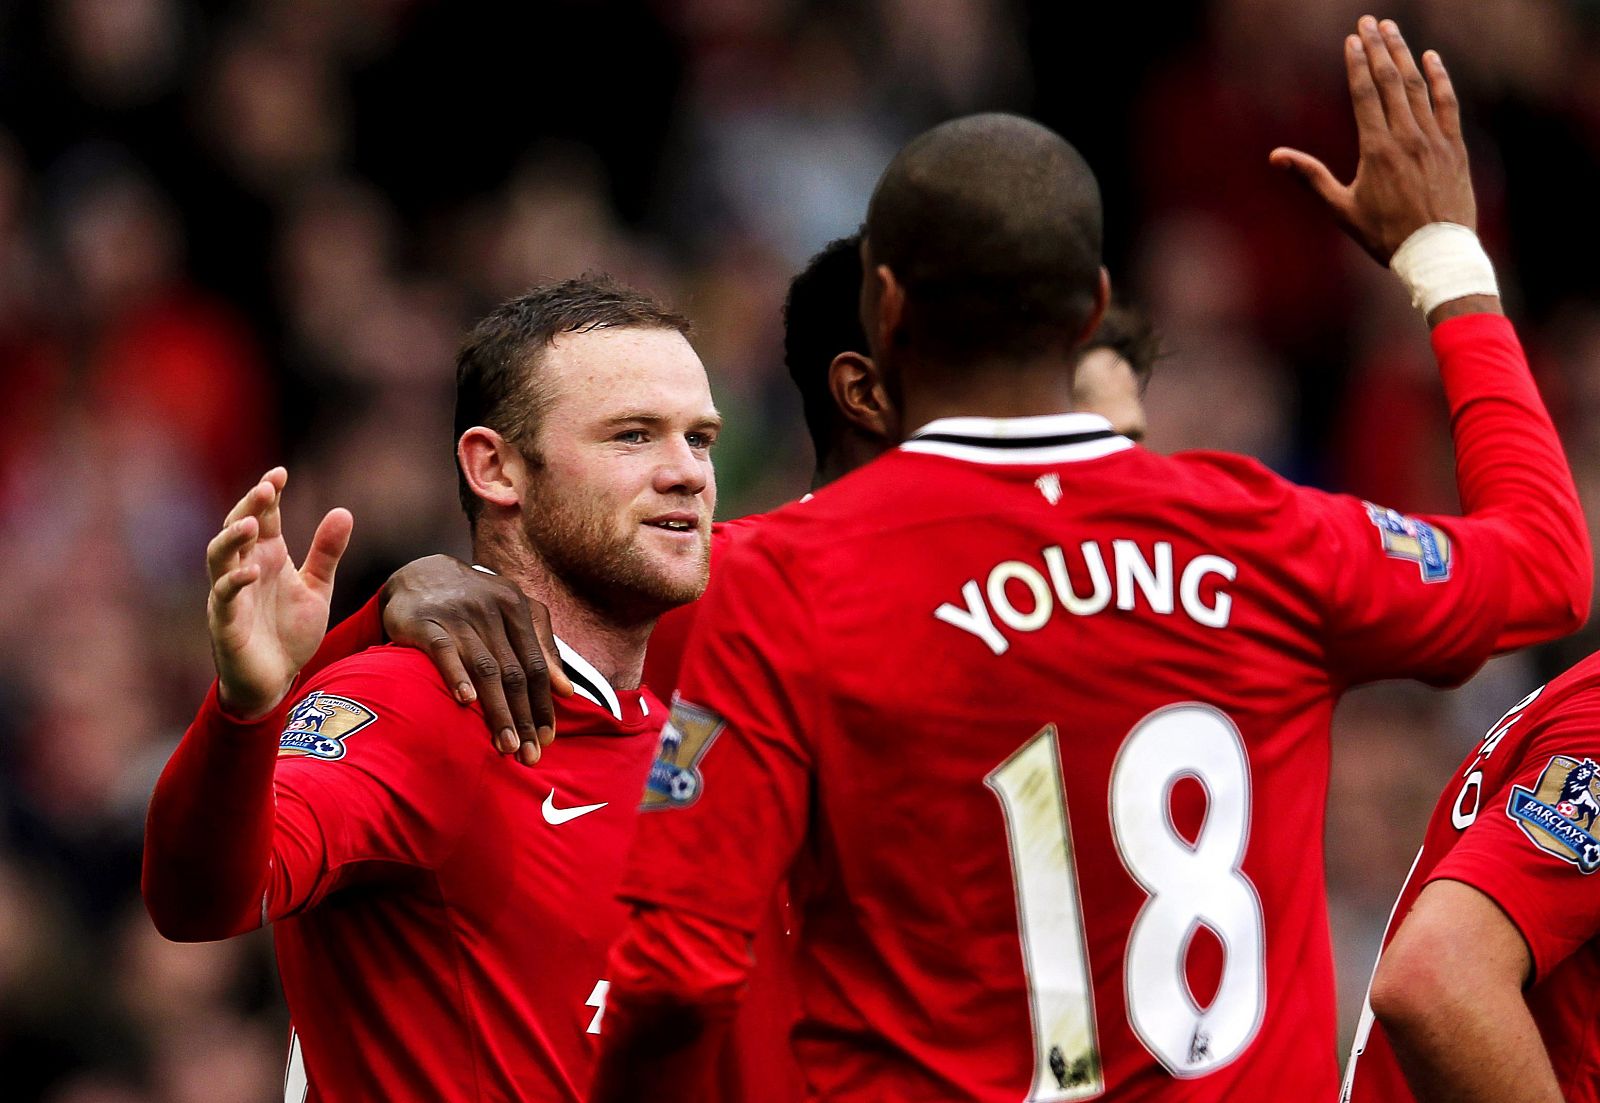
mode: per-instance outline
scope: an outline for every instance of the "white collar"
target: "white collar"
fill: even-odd
[[[1132,441],[1114,432],[1107,418],[1086,411],[1010,418],[973,417],[969,416],[940,418],[923,426],[899,446],[904,450],[987,464],[1033,464],[1082,461],[1108,455],[1134,446]]]
[[[600,672],[569,645],[556,636],[555,641],[562,665],[577,694],[606,709],[619,721],[623,719],[621,707],[617,692]]]

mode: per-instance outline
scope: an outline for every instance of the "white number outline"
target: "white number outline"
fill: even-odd
[[[1264,911],[1258,890],[1241,868],[1249,845],[1253,799],[1250,765],[1242,734],[1229,716],[1214,707],[1200,702],[1180,702],[1154,710],[1136,723],[1120,745],[1109,777],[1107,806],[1112,820],[1112,839],[1125,870],[1148,896],[1129,930],[1124,957],[1124,994],[1130,1025],[1143,1046],[1177,1079],[1197,1079],[1224,1068],[1248,1051],[1264,1021],[1266,1001],[1266,937]],[[1255,940],[1259,953],[1254,965],[1257,981],[1251,1026],[1225,1056],[1199,1067],[1181,1067],[1160,1042],[1151,1039],[1134,1015],[1133,946],[1143,923],[1160,896],[1137,868],[1127,851],[1117,822],[1115,793],[1120,775],[1135,742],[1161,722],[1183,713],[1198,713],[1219,722],[1229,738],[1226,746],[1236,753],[1242,785],[1240,819],[1243,827],[1229,869],[1248,892],[1256,926]],[[1224,993],[1229,968],[1244,948],[1234,947],[1223,932],[1205,923],[1197,913],[1178,945],[1178,986],[1198,1019],[1213,1009]],[[1217,815],[1216,795],[1204,779],[1192,770],[1181,770],[1167,776],[1160,806],[1162,824],[1174,841],[1197,853],[1199,842]],[[1211,1004],[1202,1010],[1188,987],[1183,965],[1196,930],[1203,925],[1223,944],[1225,966]],[[1171,820],[1170,798],[1173,787],[1186,776],[1194,779],[1206,791],[1207,810],[1194,845],[1182,837]]]
[[[1267,995],[1265,922],[1260,894],[1242,868],[1250,839],[1253,783],[1244,737],[1226,713],[1200,702],[1182,702],[1156,709],[1133,726],[1120,744],[1108,780],[1106,807],[1113,843],[1126,872],[1147,896],[1128,932],[1123,961],[1124,1000],[1130,1027],[1145,1049],[1176,1079],[1196,1079],[1220,1070],[1247,1052],[1264,1023]],[[1065,789],[1058,729],[1051,723],[1034,734],[986,776],[983,782],[997,795],[1005,823],[1025,981],[1028,986],[1035,1075],[1025,1103],[1057,1103],[1094,1098],[1105,1092],[1078,870]],[[1185,1064],[1160,1037],[1162,1015],[1140,1017],[1136,1003],[1135,944],[1163,897],[1149,864],[1160,856],[1147,852],[1142,859],[1130,854],[1124,836],[1132,832],[1125,815],[1119,818],[1118,787],[1128,793],[1130,782],[1123,772],[1150,740],[1172,730],[1174,720],[1182,725],[1181,733],[1206,750],[1231,755],[1227,777],[1212,778],[1218,784],[1237,779],[1237,844],[1225,863],[1231,883],[1242,886],[1243,896],[1230,901],[1242,915],[1247,909],[1254,946],[1237,946],[1211,922],[1230,902],[1219,894],[1205,894],[1177,945],[1175,987],[1196,1021]],[[1213,784],[1200,774],[1207,762],[1164,774],[1161,804],[1143,803],[1145,810],[1160,808],[1160,821],[1170,843],[1196,854],[1221,813]],[[1248,1028],[1240,1032],[1236,1023],[1221,1055],[1195,1057],[1203,1024],[1230,988],[1229,973],[1241,964],[1250,970],[1242,981],[1254,981]],[[1223,972],[1209,1006],[1201,1009],[1188,985],[1184,964],[1196,930],[1202,926],[1212,931],[1224,948]],[[1062,1036],[1063,1028],[1087,1034],[1090,1079],[1068,1086],[1048,1064],[1047,1043]],[[1171,820],[1172,788],[1185,777],[1192,777],[1207,793],[1206,814],[1194,844],[1185,839]],[[1053,1008],[1036,981],[1036,965],[1043,961],[1053,975]],[[1024,815],[1040,816],[1045,803],[1055,813],[1050,827],[1022,824]],[[1034,935],[1039,927],[1056,929],[1042,947]],[[1062,979],[1078,980],[1081,995],[1069,985],[1063,995]],[[1219,740],[1205,746],[1206,733]]]

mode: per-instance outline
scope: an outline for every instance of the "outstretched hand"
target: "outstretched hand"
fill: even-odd
[[[1419,69],[1395,22],[1362,16],[1356,34],[1345,39],[1345,62],[1360,144],[1358,169],[1350,185],[1341,184],[1321,161],[1305,152],[1281,146],[1270,154],[1271,164],[1294,172],[1322,199],[1345,231],[1381,264],[1387,265],[1398,247],[1416,230],[1432,222],[1452,222],[1476,229],[1476,210],[1456,94],[1438,53],[1426,51]]]
[[[206,559],[211,584],[207,613],[221,702],[230,713],[242,719],[256,719],[267,714],[287,696],[301,667],[312,657],[326,630],[336,567],[349,542],[354,522],[348,510],[334,509],[321,520],[301,567],[295,568],[282,532],[281,500],[288,473],[281,467],[270,470],[229,512],[222,530],[208,544]]]
[[[479,700],[496,747],[503,753],[515,753],[522,765],[534,765],[555,736],[556,721],[552,695],[567,697],[574,691],[561,666],[547,610],[507,579],[471,567],[447,555],[434,555],[408,563],[389,578],[383,589],[383,624],[390,640],[426,651],[461,703]]]

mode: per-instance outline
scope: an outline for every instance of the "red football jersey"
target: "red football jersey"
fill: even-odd
[[[624,880],[623,895],[644,909],[612,958],[629,969],[611,997],[628,1026],[605,1040],[602,1060],[620,1085],[649,1031],[635,1012],[672,983],[692,1003],[702,978],[653,951],[679,915],[686,935],[752,931],[776,880],[800,857],[800,1060],[812,1098],[1015,1100],[1331,1098],[1337,1089],[1333,969],[1324,898],[1322,842],[1331,710],[1340,688],[1365,679],[1409,675],[1444,683],[1467,677],[1518,622],[1529,631],[1537,616],[1513,604],[1509,546],[1499,520],[1406,517],[1368,503],[1294,486],[1249,459],[1207,453],[1165,457],[1134,447],[1090,414],[1016,419],[948,418],[800,507],[778,511],[729,558],[701,613]],[[1549,420],[1523,406],[1527,449],[1505,432],[1478,457],[1486,466],[1526,450],[1558,492],[1546,499],[1563,532],[1581,531]],[[725,973],[702,968],[707,1003],[732,990]],[[1570,621],[1543,607],[1546,635]]]
[[[1442,793],[1429,824],[1421,852],[1391,918],[1386,946],[1427,883],[1437,880],[1463,881],[1491,898],[1519,929],[1531,952],[1535,972],[1525,997],[1550,1055],[1564,1098],[1571,1103],[1600,1103],[1600,1047],[1593,1029],[1600,1010],[1600,880],[1593,876],[1600,861],[1600,655],[1592,655],[1512,707],[1465,760]],[[1383,1030],[1366,1007],[1347,1071],[1344,1099],[1365,1103],[1409,1103],[1413,1098]]]
[[[676,690],[686,648],[704,598],[667,611],[660,617],[651,633],[642,682],[661,700],[669,701]],[[731,549],[758,528],[766,514],[758,514],[715,523],[712,528],[709,586],[714,584],[719,572],[716,565],[730,553]]]
[[[647,693],[618,692],[569,649],[562,652],[579,696],[557,702],[560,737],[531,771],[498,755],[485,735],[480,711],[458,705],[423,652],[386,646],[338,663],[314,677],[288,716],[275,777],[277,805],[273,869],[262,913],[274,926],[280,972],[294,1028],[286,1095],[287,1100],[580,1100],[587,1090],[604,1006],[606,950],[623,921],[614,888],[664,711]]]

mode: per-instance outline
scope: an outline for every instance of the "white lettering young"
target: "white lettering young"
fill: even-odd
[[[1008,649],[1009,643],[994,625],[976,580],[969,580],[963,585],[962,594],[966,604],[965,610],[949,603],[942,604],[933,612],[936,618],[981,639],[995,655],[1001,655]]]
[[[1092,542],[1086,541],[1081,544],[1081,553],[1090,576],[1093,588],[1089,597],[1079,597],[1073,589],[1066,565],[1064,552],[1058,545],[1044,548],[1043,555],[1058,598],[1067,611],[1078,616],[1092,615],[1105,609],[1112,597],[1111,580],[1099,548]]]
[[[1043,576],[1036,568],[1017,560],[1008,560],[997,565],[989,574],[986,588],[989,605],[1002,622],[1016,631],[1029,632],[1036,631],[1047,622],[1053,610],[1053,604],[1048,586]],[[1021,581],[1031,593],[1033,610],[1025,615],[1015,608],[1006,591],[1006,583],[1013,580]]]
[[[1232,561],[1216,554],[1200,554],[1176,567],[1173,544],[1159,540],[1147,552],[1131,539],[1111,540],[1114,581],[1103,548],[1094,541],[1082,541],[1079,550],[1091,585],[1086,596],[1075,592],[1063,548],[1054,544],[1041,550],[1045,571],[1024,560],[1008,559],[997,563],[983,579],[968,579],[961,587],[962,604],[944,602],[933,612],[936,618],[983,641],[994,655],[1004,655],[1011,643],[996,622],[1012,632],[1029,633],[1042,629],[1059,608],[1076,617],[1104,613],[1114,600],[1117,610],[1135,612],[1141,595],[1151,614],[1173,615],[1178,607],[1194,623],[1219,630],[1230,624],[1233,599],[1223,585],[1237,580],[1238,568]],[[1210,575],[1219,579],[1208,604],[1201,592]],[[1021,583],[1032,603],[1019,610],[1020,591],[1009,583]]]
[[[1157,542],[1154,548],[1156,562],[1153,568],[1145,558],[1142,551],[1134,541],[1125,539],[1113,540],[1113,548],[1117,581],[1117,607],[1130,612],[1135,606],[1134,585],[1141,591],[1152,610],[1159,614],[1171,614],[1174,609],[1173,582],[1173,553],[1171,544],[1165,541]]]
[[[1223,628],[1227,626],[1231,612],[1232,597],[1218,588],[1212,607],[1205,606],[1200,597],[1201,580],[1208,574],[1216,574],[1230,582],[1236,580],[1237,568],[1233,563],[1217,555],[1203,554],[1190,561],[1183,570],[1179,585],[1180,599],[1185,612],[1198,623],[1215,628]]]

